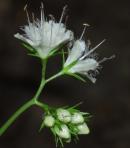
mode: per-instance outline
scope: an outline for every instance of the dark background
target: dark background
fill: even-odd
[[[130,82],[130,2],[125,0],[48,0],[44,0],[45,9],[46,15],[53,14],[58,19],[60,16],[62,9],[65,4],[68,4],[69,8],[68,15],[69,15],[68,28],[70,28],[74,31],[77,38],[78,38],[82,30],[82,24],[86,22],[91,25],[87,31],[85,39],[90,39],[94,47],[97,44],[105,38],[108,40],[97,50],[101,58],[111,56],[112,54],[116,54],[116,58],[114,60],[103,63],[103,68],[98,76],[97,84],[93,84],[89,81],[85,84],[69,77],[59,78],[47,85],[40,99],[53,106],[73,105],[81,101],[85,102],[79,107],[84,111],[90,112],[93,116],[89,124],[91,132],[88,136],[81,136],[80,141],[76,144],[73,142],[65,147],[71,148],[72,147],[78,148],[82,147],[95,148],[130,148]],[[27,23],[25,13],[23,9],[27,1],[23,0],[0,0],[0,127],[16,109],[30,98],[32,97],[37,88],[40,81],[40,71],[41,69],[39,60],[29,56],[27,56],[27,52],[12,35],[19,31],[19,27]],[[8,130],[3,137],[0,137],[0,148],[29,148],[50,148],[55,147],[54,139],[49,131],[45,130],[42,133],[38,134],[38,130],[42,119],[42,111],[35,107],[32,107],[29,111],[25,113]],[[49,62],[48,75],[54,74],[60,65],[60,57],[52,58]],[[28,2],[29,12],[34,12],[38,17],[40,14],[39,8],[40,6],[40,0],[31,0]]]

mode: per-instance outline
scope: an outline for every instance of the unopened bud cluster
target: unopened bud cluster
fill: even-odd
[[[75,137],[75,139],[78,139],[78,135],[90,134],[89,133],[89,129],[86,122],[87,122],[88,118],[89,118],[89,114],[87,113],[80,112],[80,111],[72,107],[73,108],[59,108],[54,110],[54,109],[49,111],[49,112],[45,114],[43,121],[43,125],[51,129],[51,130],[55,137],[57,145],[59,143],[63,146],[64,141],[66,143],[72,142],[71,141],[72,137]]]

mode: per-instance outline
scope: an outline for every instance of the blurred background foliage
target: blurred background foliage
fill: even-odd
[[[72,28],[77,38],[80,36],[83,28],[82,24],[87,23],[91,25],[88,29],[84,38],[86,41],[90,39],[93,47],[105,38],[108,40],[101,46],[97,50],[101,58],[111,56],[112,54],[116,54],[116,58],[114,60],[103,63],[103,68],[102,68],[96,84],[93,84],[89,81],[85,84],[69,77],[59,78],[47,85],[40,99],[51,105],[58,106],[68,105],[73,105],[83,100],[83,104],[79,108],[86,112],[90,112],[93,116],[89,124],[91,131],[90,135],[80,137],[80,141],[76,144],[73,142],[65,147],[71,148],[72,147],[78,148],[82,146],[90,148],[130,148],[130,1],[126,0],[97,0],[99,1],[91,0],[44,0],[45,12],[47,15],[52,14],[58,19],[59,19],[63,6],[67,4],[69,8],[68,13],[69,18],[68,23],[68,28]],[[27,25],[26,15],[23,9],[26,3],[28,3],[29,13],[34,12],[38,18],[40,15],[39,7],[42,0],[0,0],[0,125],[2,125],[14,111],[28,99],[31,98],[39,85],[41,68],[39,60],[29,56],[27,56],[27,52],[13,36],[17,32],[19,31],[19,26]],[[0,148],[11,148],[9,147],[18,148],[16,147],[23,148],[40,148],[44,147],[46,148],[55,147],[54,139],[48,130],[44,130],[42,133],[38,134],[38,131],[41,121],[43,115],[41,111],[35,107],[33,107],[18,120],[15,123],[7,132],[3,137],[0,137]],[[57,72],[61,65],[61,61],[60,57],[56,57],[49,60],[47,76]]]

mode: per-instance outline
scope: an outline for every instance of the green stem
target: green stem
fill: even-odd
[[[36,99],[32,99],[30,100],[23,105],[12,115],[0,129],[0,136],[2,136],[6,131],[13,123],[19,116],[32,106],[35,105],[45,110],[46,112],[48,109],[48,105],[45,104],[39,101],[34,100]]]
[[[64,74],[63,71],[60,71],[60,72],[51,77],[46,80],[46,84],[47,83],[51,81]]]
[[[43,79],[42,78],[41,83],[34,97],[35,100],[38,100],[39,97],[46,83],[47,82]]]
[[[43,60],[42,61],[42,76],[40,85],[34,97],[32,97],[36,100],[38,100],[39,97],[46,83],[45,77],[46,69],[47,59]]]
[[[49,106],[39,101],[38,100],[39,97],[45,85],[45,84],[58,77],[64,74],[64,72],[62,72],[62,71],[51,77],[46,80],[45,80],[46,64],[47,60],[45,60],[44,62],[43,60],[42,67],[43,65],[42,70],[42,76],[41,83],[34,97],[19,108],[7,121],[0,129],[0,136],[2,136],[6,131],[13,123],[19,116],[32,106],[35,105],[45,110],[46,111],[48,111]]]
[[[27,102],[16,111],[13,115],[13,116],[10,117],[8,121],[7,119],[7,121],[0,129],[0,136],[2,136],[5,132],[16,119],[24,112],[28,109],[35,104],[35,103],[34,99],[32,99]]]

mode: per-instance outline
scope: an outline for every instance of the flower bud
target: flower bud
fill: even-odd
[[[56,125],[54,129],[57,135],[61,138],[66,139],[70,139],[71,137],[69,130],[69,128],[64,124],[59,127],[57,126]]]
[[[57,110],[57,116],[59,120],[65,123],[67,123],[71,121],[71,116],[70,112],[64,109],[61,108]]]
[[[80,124],[84,122],[84,118],[81,113],[74,113],[72,116],[71,123],[74,124]]]
[[[66,143],[70,143],[71,142],[71,138],[65,140]]]
[[[45,115],[44,123],[47,127],[51,127],[54,126],[55,122],[55,120],[53,116],[49,115],[47,115],[46,117]]]
[[[78,131],[79,129],[78,134],[89,134],[89,132],[90,132],[88,127],[86,123],[84,123],[77,126]]]

